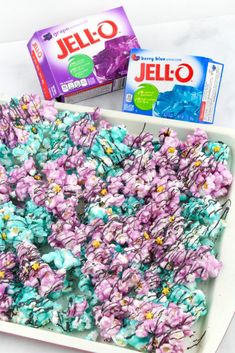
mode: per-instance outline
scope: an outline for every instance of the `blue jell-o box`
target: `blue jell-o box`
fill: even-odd
[[[123,104],[123,111],[127,112],[194,122],[207,123],[213,123],[218,94],[223,70],[223,64],[216,62],[209,58],[194,56],[170,56],[161,55],[157,52],[140,49],[132,49],[130,58],[126,85]]]

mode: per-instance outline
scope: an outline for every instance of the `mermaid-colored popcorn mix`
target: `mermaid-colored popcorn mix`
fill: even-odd
[[[229,200],[221,202],[220,197],[227,195],[232,179],[228,166],[230,155],[230,148],[221,141],[209,141],[205,132],[198,128],[182,142],[174,131],[166,127],[160,131],[158,141],[152,134],[143,132],[136,137],[129,134],[124,126],[113,126],[99,118],[99,112],[83,113],[60,112],[49,102],[41,102],[37,96],[26,95],[0,107],[0,318],[0,319],[35,327],[49,326],[61,332],[86,332],[86,338],[92,340],[104,340],[125,347],[133,347],[139,350],[160,353],[168,351],[180,353],[184,351],[184,338],[193,334],[193,324],[207,313],[206,297],[200,286],[200,282],[217,276],[223,264],[217,259],[216,242],[226,225],[226,216],[229,209]]]

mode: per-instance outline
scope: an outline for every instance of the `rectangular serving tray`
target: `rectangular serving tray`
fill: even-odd
[[[223,267],[218,277],[214,280],[209,281],[202,286],[207,294],[207,299],[209,307],[208,315],[204,319],[200,319],[198,324],[194,327],[195,333],[194,340],[203,337],[199,343],[190,349],[184,349],[190,353],[214,353],[216,352],[233,316],[235,307],[235,239],[234,235],[235,229],[235,183],[232,184],[228,198],[232,199],[231,206],[227,219],[227,226],[223,234],[219,246],[219,258],[223,263]],[[232,174],[235,175],[235,165],[234,161],[235,151],[235,130],[211,125],[201,125],[190,123],[176,121],[160,118],[155,118],[109,110],[105,110],[101,109],[101,116],[114,125],[125,125],[130,133],[138,135],[146,123],[145,130],[152,133],[157,138],[159,130],[163,127],[169,127],[177,131],[179,137],[184,138],[196,128],[201,127],[208,135],[210,139],[226,142],[230,147],[232,152],[231,167]],[[45,328],[33,328],[0,320],[0,331],[7,333],[77,349],[81,352],[104,353],[132,353],[136,351],[132,349],[122,348],[110,343],[89,341],[83,338],[84,334],[80,333],[72,334],[66,334],[55,332]],[[60,111],[67,110],[74,112],[93,112],[94,108],[76,105],[60,103],[55,104]],[[0,99],[0,103],[4,103],[8,100],[4,98]],[[193,345],[192,341],[186,343],[186,347]]]

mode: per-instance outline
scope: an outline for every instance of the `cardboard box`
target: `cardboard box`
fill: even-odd
[[[197,56],[183,56],[159,55],[159,52],[140,49],[132,49],[130,57],[127,80],[123,104],[123,111],[128,112],[153,116],[202,123],[213,123],[218,94],[220,86],[223,69],[223,64],[216,62],[211,59]]]
[[[123,88],[125,83],[129,58],[129,53],[132,48],[139,48],[138,42],[123,8],[119,7],[100,14],[77,20],[67,24],[55,26],[35,32],[27,45],[40,81],[44,96],[48,100],[55,98],[60,101],[74,103],[89,98]]]

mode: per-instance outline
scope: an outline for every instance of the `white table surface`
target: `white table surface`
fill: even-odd
[[[234,0],[199,0],[195,1],[189,0],[145,0],[144,2],[137,0],[112,1],[112,6],[108,0],[93,1],[89,0],[43,0],[39,2],[28,0],[1,0],[4,4],[0,13],[0,94],[12,96],[31,92],[41,94],[40,86],[32,63],[26,47],[27,40],[35,30],[90,14],[94,14],[103,10],[123,4],[124,5],[141,44],[143,48],[155,49],[161,52],[166,52],[207,56],[224,63],[225,66],[214,124],[235,128],[235,5]],[[72,352],[73,350],[55,346],[18,337],[0,333],[0,352],[15,353],[38,353],[44,351],[48,353],[61,353]],[[121,110],[123,91],[113,93],[87,100],[80,103],[82,105],[98,106],[110,109]],[[235,329],[235,320],[234,318],[217,353],[235,353],[235,346],[233,340]],[[221,302],[221,316],[223,311]]]

